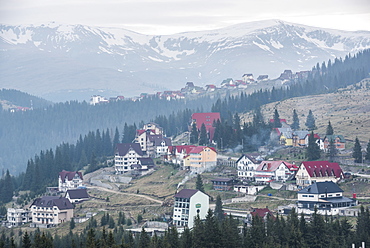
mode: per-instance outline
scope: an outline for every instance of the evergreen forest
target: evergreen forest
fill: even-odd
[[[231,216],[219,215],[209,210],[205,220],[200,220],[198,215],[195,219],[194,226],[191,230],[186,227],[180,235],[175,227],[168,228],[163,235],[154,233],[153,237],[142,228],[141,232],[135,235],[130,231],[124,230],[122,222],[106,222],[105,218],[100,223],[92,217],[83,232],[73,232],[75,225],[70,225],[70,231],[67,235],[61,236],[57,235],[53,236],[46,230],[37,229],[33,232],[21,231],[17,235],[7,236],[3,233],[0,240],[0,247],[42,247],[49,248],[53,247],[100,248],[116,247],[133,248],[160,248],[165,247],[180,248],[194,248],[198,247],[211,248],[222,247],[237,248],[259,248],[263,247],[270,248],[288,247],[292,248],[349,247],[353,244],[359,248],[364,241],[366,246],[370,245],[370,226],[369,209],[362,208],[353,227],[347,218],[335,218],[331,216],[323,216],[315,213],[307,220],[304,215],[298,215],[293,208],[289,216],[269,216],[263,219],[257,215],[253,216],[250,221],[243,223]]]

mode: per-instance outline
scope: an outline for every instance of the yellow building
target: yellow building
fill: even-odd
[[[202,172],[215,166],[217,162],[217,153],[215,149],[215,148],[210,147],[206,146],[197,146],[195,147],[194,147],[190,150],[188,155],[184,157],[183,162],[184,168],[187,169],[198,172]]]

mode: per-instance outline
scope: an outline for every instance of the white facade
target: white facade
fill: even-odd
[[[7,208],[7,221],[9,224],[9,225],[13,227],[22,225],[31,221],[32,220],[30,211],[22,209]]]
[[[70,189],[76,189],[80,187],[83,187],[83,180],[82,175],[81,173],[76,171],[72,172],[67,171],[63,171],[59,173],[58,186],[58,190],[62,192],[65,192]]]
[[[90,100],[90,105],[95,105],[101,103],[107,103],[110,101],[106,99],[106,98],[99,95],[93,95]]]
[[[39,226],[43,227],[43,226],[47,227],[47,225],[56,225],[64,222],[69,221],[73,218],[73,206],[67,198],[61,197],[42,197],[44,198],[39,198],[34,201],[30,208],[32,219],[32,224],[34,227]]]
[[[186,226],[190,228],[194,227],[194,218],[199,214],[200,219],[205,219],[209,208],[209,196],[198,190],[192,195],[190,197],[184,196],[186,197],[181,197],[182,191],[175,195],[174,209],[173,216],[173,224],[179,227],[184,227]]]
[[[115,154],[115,158],[114,158],[116,174],[122,174],[132,170],[132,165],[136,165],[139,164],[139,158],[143,158],[145,157],[141,149],[140,144],[136,143],[123,143],[121,144],[117,144]]]
[[[167,146],[165,141],[162,141],[160,146],[157,146],[156,149],[156,157],[164,156],[169,155],[169,147]]]
[[[248,179],[252,180],[254,177],[255,172],[259,164],[254,162],[248,157],[244,155],[242,155],[242,157],[238,159],[237,163],[238,175],[239,178]]]
[[[130,149],[128,153],[126,155],[122,156],[120,156],[116,154],[115,159],[115,169],[117,173],[117,174],[121,174],[127,172],[131,170],[131,165],[138,164],[139,160],[137,159],[142,157],[142,156],[138,154],[132,149]]]

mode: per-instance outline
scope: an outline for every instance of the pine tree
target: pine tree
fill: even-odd
[[[309,131],[315,130],[316,129],[315,118],[311,110],[310,109],[306,120],[305,126],[306,125]]]
[[[291,126],[292,129],[295,130],[299,130],[300,127],[298,115],[295,109],[293,111],[293,122]]]
[[[118,127],[116,127],[115,132],[115,133],[112,144],[112,152],[113,150],[112,154],[115,150],[116,148],[116,146],[120,141],[120,137],[118,129]]]
[[[354,158],[354,162],[357,163],[361,163],[362,161],[362,149],[359,141],[357,137],[356,136],[355,143],[353,150],[352,157]]]
[[[222,203],[220,195],[217,195],[216,201],[214,214],[216,218],[220,221],[222,221],[224,218],[224,213],[222,205]]]
[[[23,236],[22,241],[22,248],[31,248],[31,242],[30,235],[29,237],[27,230]]]
[[[319,159],[321,155],[320,153],[320,149],[317,143],[316,142],[316,138],[315,140],[314,135],[313,131],[312,131],[308,139],[308,145],[306,149],[306,155],[308,160],[310,161]]]
[[[192,247],[192,234],[189,228],[187,227],[185,227],[183,232],[180,238],[180,246],[181,248],[185,248]]]
[[[92,228],[87,232],[86,243],[86,248],[93,248],[97,247],[96,243],[97,243],[96,241],[95,232],[93,228]]]
[[[70,230],[74,229],[75,227],[75,222],[73,217],[70,222]]]
[[[335,144],[334,139],[330,139],[329,148],[328,146],[328,151],[329,161],[332,162],[334,161],[334,157],[338,154],[338,149],[337,149]]]
[[[13,181],[11,177],[8,168],[7,170],[4,179],[0,180],[1,181],[0,192],[0,201],[4,203],[10,202],[12,200],[14,191]]]
[[[365,159],[368,160],[370,160],[370,139],[367,145],[366,152],[366,154]]]
[[[192,129],[190,135],[190,143],[192,144],[196,144],[198,141],[198,132],[197,127],[195,121],[192,125]]]
[[[201,127],[199,138],[199,145],[203,146],[208,144],[208,137],[206,128],[204,122]]]
[[[148,234],[145,230],[143,226],[142,229],[142,230],[140,234],[138,244],[138,248],[148,248],[150,244],[150,238]]]
[[[273,127],[276,128],[280,128],[282,127],[282,123],[281,125],[279,114],[277,109],[276,108],[274,112],[273,123]]]
[[[330,121],[329,120],[328,125],[326,129],[326,135],[333,135],[334,133],[334,131]]]
[[[205,191],[204,192],[204,187],[202,179],[200,174],[197,175],[196,185],[196,189],[204,193]]]

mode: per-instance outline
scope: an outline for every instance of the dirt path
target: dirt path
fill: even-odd
[[[88,189],[96,189],[102,191],[104,191],[116,194],[127,195],[138,197],[144,198],[148,200],[153,201],[162,205],[163,201],[158,200],[146,195],[130,193],[122,192],[117,191],[101,187],[97,186],[88,186]]]

